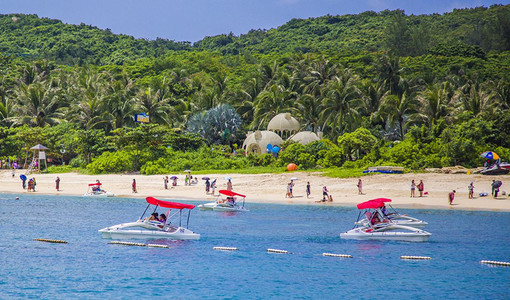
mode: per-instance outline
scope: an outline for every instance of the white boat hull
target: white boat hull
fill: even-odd
[[[428,241],[431,235],[429,232],[417,229],[417,228],[406,226],[389,224],[379,227],[375,227],[375,229],[367,226],[362,227],[358,227],[348,231],[340,234],[340,238],[346,239],[365,240],[387,240],[396,241],[419,242],[424,242]]]
[[[212,203],[207,203],[196,206],[200,209],[198,210],[204,210],[202,211],[208,210],[212,211],[215,205],[216,207],[217,203],[215,202],[210,202]]]
[[[181,227],[167,226],[163,229],[150,223],[140,221],[138,222],[134,222],[121,224],[105,228],[98,230],[101,234],[102,238],[121,239],[161,239],[184,240],[196,240],[200,238],[200,234],[195,233],[189,229]]]
[[[231,206],[231,205],[223,203],[219,203],[213,202],[211,203],[206,203],[198,206],[199,210],[207,211],[207,210],[211,211],[224,212],[245,212],[249,211],[249,210],[243,207],[236,205]]]
[[[116,195],[110,192],[106,192],[104,193],[86,193],[82,196],[85,197],[115,197]]]

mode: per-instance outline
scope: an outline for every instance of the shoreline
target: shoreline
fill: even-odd
[[[356,185],[359,178],[332,178],[323,176],[318,172],[291,172],[278,174],[235,174],[229,175],[221,174],[199,175],[199,178],[206,176],[217,180],[216,196],[219,189],[226,189],[226,176],[231,177],[234,191],[246,195],[246,203],[266,203],[300,205],[341,206],[355,207],[359,203],[380,197],[392,199],[391,206],[400,209],[427,209],[481,211],[510,212],[510,198],[507,194],[503,195],[509,176],[487,176],[481,175],[422,173],[394,174],[374,174],[360,177],[363,182],[363,194],[359,196]],[[168,190],[164,190],[163,175],[134,175],[118,174],[96,175],[83,175],[75,173],[51,174],[29,174],[29,178],[36,177],[36,192],[28,192],[22,189],[22,183],[19,177],[25,170],[17,170],[14,179],[10,170],[0,170],[0,193],[13,194],[26,194],[64,196],[81,196],[87,191],[88,183],[92,183],[99,179],[103,184],[104,189],[122,198],[144,198],[149,196],[164,199],[199,201],[214,201],[216,197],[205,193],[204,181],[200,179],[196,185],[184,186],[184,174],[176,174],[179,178],[177,187],[171,187],[171,181]],[[417,182],[424,180],[427,196],[410,198],[410,183],[413,179]],[[493,179],[501,180],[503,184],[497,199],[492,198],[490,185]],[[285,198],[286,187],[291,177],[297,177],[294,189],[295,198]],[[322,185],[326,185],[334,201],[321,203],[314,202],[322,198]],[[469,200],[467,187],[472,180],[474,184],[475,198]],[[456,190],[454,205],[449,206],[447,198],[451,190]],[[306,198],[305,187],[308,180],[311,184],[311,198]],[[138,193],[131,193],[131,181],[136,178]],[[59,193],[55,189],[55,179],[58,175],[61,180]],[[480,192],[488,193],[487,197],[478,197]]]

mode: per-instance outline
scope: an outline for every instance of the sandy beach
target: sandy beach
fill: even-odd
[[[361,177],[363,184],[363,195],[358,194],[357,184],[358,178],[339,179],[321,176],[320,173],[293,172],[281,174],[244,174],[220,175],[216,174],[198,175],[199,179],[206,176],[217,180],[217,190],[226,189],[226,176],[231,176],[234,191],[247,195],[246,202],[290,204],[353,206],[361,202],[380,197],[392,199],[392,205],[397,208],[477,210],[494,211],[510,211],[510,199],[505,191],[509,186],[508,176],[490,176],[459,174],[415,173],[405,174],[377,174]],[[178,174],[178,186],[164,190],[163,175],[132,175],[128,174],[84,175],[74,173],[56,174],[30,174],[28,178],[35,177],[37,184],[35,193],[30,193],[23,189],[19,175],[23,174],[25,170],[17,170],[14,178],[10,170],[1,170],[0,175],[0,193],[64,195],[82,196],[87,190],[87,184],[100,180],[105,190],[115,193],[119,197],[130,197],[143,198],[150,196],[162,199],[179,199],[209,201],[216,198],[211,195],[206,195],[204,181],[200,179],[197,185],[184,186],[184,174]],[[410,198],[410,186],[413,179],[417,182],[424,181],[426,195],[420,198],[417,189],[415,198]],[[491,198],[491,183],[493,179],[501,180],[503,184],[497,199]],[[298,177],[294,189],[294,198],[285,198],[287,184],[291,177]],[[322,188],[325,184],[334,200],[332,203],[318,203],[314,202],[322,199]],[[474,182],[475,199],[468,199],[468,184]],[[448,205],[448,193],[456,189],[454,205]],[[138,192],[134,195],[131,190],[132,179],[136,179]],[[311,198],[306,198],[306,184],[309,180],[311,184]],[[61,180],[59,193],[55,188],[55,179],[58,175]],[[486,197],[479,197],[481,192],[489,193]]]

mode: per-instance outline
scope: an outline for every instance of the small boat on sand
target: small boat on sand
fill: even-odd
[[[124,223],[108,227],[98,230],[101,234],[102,238],[121,239],[161,239],[184,240],[192,240],[199,239],[200,235],[188,229],[190,212],[195,206],[195,205],[159,200],[152,197],[146,197],[148,205],[141,217],[136,222]],[[148,218],[143,218],[145,214],[151,205],[155,205],[153,215],[159,207],[169,208],[165,216],[168,216],[165,221],[155,220]],[[182,227],[182,221],[183,209],[188,209],[186,227]],[[172,220],[176,220],[176,224],[172,224]]]
[[[87,197],[91,197],[89,196],[96,197],[113,197],[117,196],[113,193],[105,191],[107,190],[102,189],[102,185],[100,182],[96,182],[88,185],[88,189],[86,193],[82,196]]]
[[[215,202],[212,202],[199,205],[198,208],[201,210],[208,210],[226,212],[245,212],[250,210],[245,208],[245,195],[239,194],[232,191],[226,190],[220,190],[217,198]],[[240,205],[237,197],[242,197],[242,203]]]
[[[340,237],[344,239],[369,240],[390,240],[397,241],[420,242],[424,242],[428,241],[431,235],[429,232],[410,226],[400,225],[393,222],[380,210],[386,204],[382,201],[377,201],[375,199],[358,204],[357,206],[360,211],[358,218],[353,229],[343,233],[340,233]],[[359,222],[362,215],[363,215],[367,218],[368,222]]]

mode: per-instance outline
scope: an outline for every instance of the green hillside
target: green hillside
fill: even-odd
[[[368,11],[357,15],[327,16],[305,19],[294,19],[275,29],[267,30],[253,30],[248,33],[238,37],[231,35],[222,35],[211,37],[207,37],[195,44],[199,49],[208,50],[218,50],[222,52],[235,54],[241,51],[252,51],[261,53],[278,52],[341,52],[347,55],[361,51],[373,52],[385,49],[392,50],[396,55],[413,56],[431,53],[452,54],[467,53],[471,51],[470,55],[479,56],[484,53],[477,53],[478,49],[485,52],[510,50],[510,6],[495,6],[489,8],[457,9],[452,12],[441,15],[437,14],[430,15],[406,16],[403,11],[383,11],[379,13]],[[446,45],[462,45],[462,52],[444,49]]]
[[[35,15],[9,14],[11,15],[0,15],[0,54],[33,58],[44,58],[64,64],[81,64],[85,63],[100,64],[122,64],[128,59],[134,59],[146,57],[157,57],[163,55],[169,50],[176,50],[191,49],[188,43],[178,43],[162,39],[151,41],[140,39],[135,39],[131,36],[114,34],[108,29],[102,30],[92,26],[83,24],[77,25],[64,24],[60,21],[46,18],[40,18]]]

